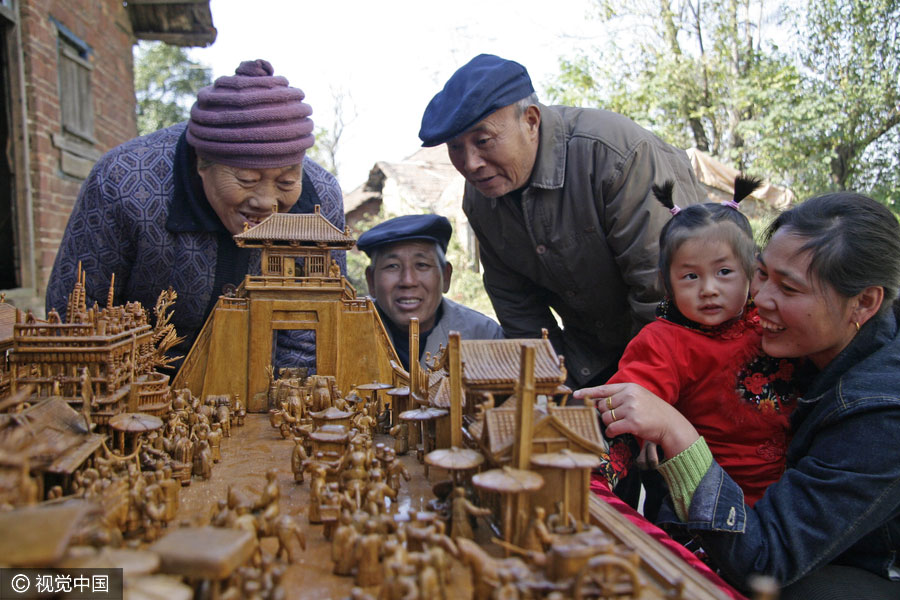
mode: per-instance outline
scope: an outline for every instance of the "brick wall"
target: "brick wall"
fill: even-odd
[[[34,206],[35,258],[37,265],[37,295],[43,295],[61,237],[82,182],[77,173],[84,170],[98,156],[115,146],[136,136],[135,102],[132,49],[134,41],[127,13],[120,0],[20,0],[20,21],[28,114],[28,132],[30,148],[30,173]],[[51,17],[90,47],[92,100],[94,117],[93,145],[76,140],[79,156],[67,151],[61,124],[58,67],[58,30]],[[70,168],[73,160],[80,169]]]

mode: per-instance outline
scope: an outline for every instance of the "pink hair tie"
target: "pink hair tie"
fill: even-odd
[[[732,200],[725,200],[720,203],[724,205],[728,206],[736,210],[739,210],[739,204],[735,202]]]
[[[669,209],[669,212],[674,216],[681,212],[681,208],[678,206],[673,204],[672,208]]]

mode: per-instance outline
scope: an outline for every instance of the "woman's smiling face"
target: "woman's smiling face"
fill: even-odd
[[[853,338],[857,331],[853,316],[854,303],[836,292],[830,284],[820,281],[809,270],[811,251],[800,251],[807,239],[791,233],[790,229],[779,229],[759,256],[757,271],[751,287],[763,329],[762,348],[768,355],[776,357],[807,357],[821,369],[839,354]]]
[[[276,202],[279,212],[288,212],[299,199],[302,185],[302,168],[300,164],[278,168],[249,169],[233,167],[216,163],[197,168],[202,181],[204,192],[210,204],[227,230],[234,235],[241,233],[246,222],[253,227],[272,214]]]

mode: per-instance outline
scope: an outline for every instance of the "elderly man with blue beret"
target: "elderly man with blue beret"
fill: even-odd
[[[651,187],[673,180],[675,199],[682,207],[705,199],[685,152],[667,144],[626,117],[603,110],[541,105],[525,68],[518,63],[483,53],[459,69],[425,108],[419,135],[426,147],[446,143],[451,162],[467,181],[462,206],[479,241],[485,286],[507,338],[537,337],[545,327],[557,352],[565,356],[571,386],[602,384],[614,373],[625,346],[642,325],[650,321],[662,294],[657,275],[658,235],[669,214],[653,197]],[[550,309],[560,316],[561,329]]]
[[[426,353],[436,355],[441,345],[446,346],[450,331],[458,331],[463,339],[498,339],[503,337],[502,329],[494,320],[478,312],[447,299],[444,295],[449,289],[453,268],[444,255],[453,229],[446,217],[432,214],[398,216],[378,224],[360,236],[356,245],[370,257],[370,266],[365,270],[368,288],[403,365],[408,370],[410,365],[409,328],[410,319],[416,317],[419,321],[421,345],[419,359],[423,366]]]

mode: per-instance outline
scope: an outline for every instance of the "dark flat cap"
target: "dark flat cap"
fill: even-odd
[[[447,82],[442,90],[430,101],[423,115],[419,136],[425,147],[437,146],[468,130],[489,115],[499,109],[514,103],[532,94],[534,89],[526,68],[519,63],[488,54],[481,54],[457,70]]]
[[[452,233],[452,227],[448,219],[442,216],[434,214],[423,214],[421,215],[406,215],[387,220],[373,227],[361,235],[357,242],[357,247],[371,257],[372,250],[380,246],[406,240],[428,240],[438,243],[442,250],[446,252],[449,240]]]

